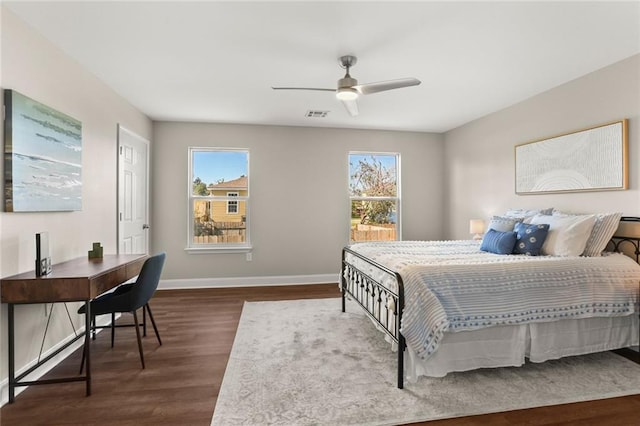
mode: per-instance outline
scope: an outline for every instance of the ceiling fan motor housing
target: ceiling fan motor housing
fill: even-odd
[[[347,75],[339,80],[338,81],[338,89],[343,88],[349,88],[358,85],[358,80]]]

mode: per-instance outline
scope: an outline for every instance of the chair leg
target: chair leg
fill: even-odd
[[[143,337],[146,337],[147,335],[147,329],[146,312],[148,311],[146,311],[143,306]]]
[[[134,319],[135,327],[137,338],[138,345],[140,356],[142,367],[144,370],[145,366],[143,352],[141,338],[139,327],[138,319],[136,311],[132,311]]]
[[[158,341],[161,346],[162,344],[162,342],[155,322],[149,305],[148,303],[142,308],[145,309],[145,307],[147,311],[156,335]]]
[[[92,335],[92,339],[95,340],[96,338],[96,317],[92,315],[91,324],[92,331],[91,329]]]
[[[114,342],[115,326],[115,314],[113,311],[111,314],[111,348],[115,347],[114,346]]]

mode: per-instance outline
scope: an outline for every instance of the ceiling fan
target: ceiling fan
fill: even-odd
[[[346,70],[345,76],[337,81],[337,89],[297,87],[271,87],[275,90],[302,90],[325,91],[335,92],[337,97],[343,104],[349,113],[353,116],[358,115],[358,107],[356,101],[360,95],[366,95],[380,92],[390,90],[419,85],[421,81],[415,78],[407,78],[377,82],[358,85],[358,81],[349,74],[350,68],[356,64],[357,58],[351,55],[347,55],[339,58],[340,66]]]

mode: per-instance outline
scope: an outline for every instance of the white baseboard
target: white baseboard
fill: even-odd
[[[219,288],[240,287],[275,286],[334,283],[338,284],[339,273],[334,274],[327,274],[305,275],[252,277],[211,278],[187,279],[182,279],[160,280],[158,290],[179,289]]]
[[[81,338],[66,348],[38,369],[21,380],[23,381],[31,381],[39,379],[83,345],[84,340]],[[0,381],[0,405],[4,405],[8,403],[8,377]],[[56,350],[75,338],[75,334],[71,334],[54,346],[42,354],[41,359],[56,351]],[[96,316],[96,321],[98,326],[103,326],[111,324],[110,315]],[[33,366],[37,364],[37,359],[35,359],[15,372],[16,376],[18,376]],[[15,388],[15,395],[17,396],[27,388],[27,386],[20,386]],[[78,335],[84,333],[85,327],[84,326],[77,330]],[[84,393],[84,386],[78,385],[80,394]],[[96,329],[98,334],[103,329]],[[120,317],[120,314],[116,314],[116,319]],[[41,385],[44,386],[56,386],[54,385]]]

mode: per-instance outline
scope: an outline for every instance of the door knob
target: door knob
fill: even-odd
[[[148,229],[151,227],[147,224],[143,224],[142,229],[145,230],[143,229]]]

